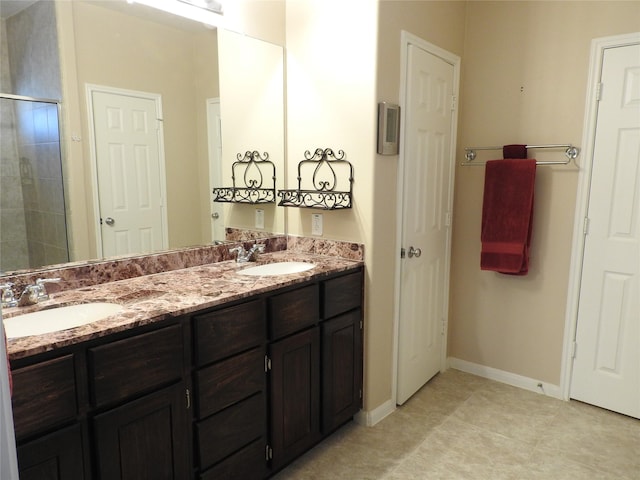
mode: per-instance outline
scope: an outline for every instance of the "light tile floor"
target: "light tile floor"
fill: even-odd
[[[431,479],[454,480],[550,479],[592,480],[640,480],[640,421],[575,401],[565,402],[451,369],[434,378],[405,404],[374,427],[363,427],[351,422],[273,478],[280,480],[327,479],[370,480]]]

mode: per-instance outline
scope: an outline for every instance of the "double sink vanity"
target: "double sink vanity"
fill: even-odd
[[[21,480],[49,478],[70,479],[259,479],[271,476],[352,418],[362,405],[362,321],[364,269],[362,260],[284,250],[262,255],[258,263],[237,263],[232,260],[198,264],[174,270],[61,290],[44,302],[28,307],[7,308],[3,313],[9,336],[20,325],[44,316],[43,324],[86,317],[71,328],[60,322],[59,330],[8,339],[14,385],[13,408]]]

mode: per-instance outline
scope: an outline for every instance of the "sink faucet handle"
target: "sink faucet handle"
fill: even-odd
[[[46,283],[57,283],[61,281],[61,278],[49,278],[45,279],[39,278],[36,281],[36,286],[38,290],[38,300],[45,300],[49,298],[49,296],[46,290]]]
[[[260,253],[264,253],[265,249],[265,245],[256,243],[251,248],[247,254],[247,259],[250,261],[257,261]]]
[[[229,253],[234,254],[235,252],[236,256],[236,262],[241,263],[246,262],[247,260],[247,252],[244,247],[242,245],[229,249]]]
[[[12,288],[14,284],[10,282],[0,284],[1,298],[1,303],[2,307],[12,307],[17,306],[18,302],[15,298]]]

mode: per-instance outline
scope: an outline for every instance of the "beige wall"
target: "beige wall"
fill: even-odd
[[[508,143],[571,143],[581,145],[591,38],[640,31],[640,2],[590,2],[469,2],[468,7],[462,81],[458,160],[464,146],[502,145]],[[449,339],[449,356],[554,384],[559,384],[578,169],[574,167],[544,167],[538,167],[530,271],[526,277],[507,276],[479,270],[479,240],[484,169],[475,167],[458,167],[456,174]],[[565,158],[560,152],[552,154],[554,158]],[[537,151],[534,156],[540,159],[544,153]],[[498,159],[502,152],[492,152]]]

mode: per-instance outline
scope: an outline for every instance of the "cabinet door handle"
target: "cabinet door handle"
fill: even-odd
[[[271,371],[271,359],[266,355],[265,354],[264,361],[264,370],[266,374],[270,369]]]
[[[270,446],[268,445],[266,445],[265,450],[265,459],[268,461],[272,459],[273,457],[273,452]]]
[[[191,407],[191,403],[190,390],[188,389],[186,389],[186,406],[188,411]]]

